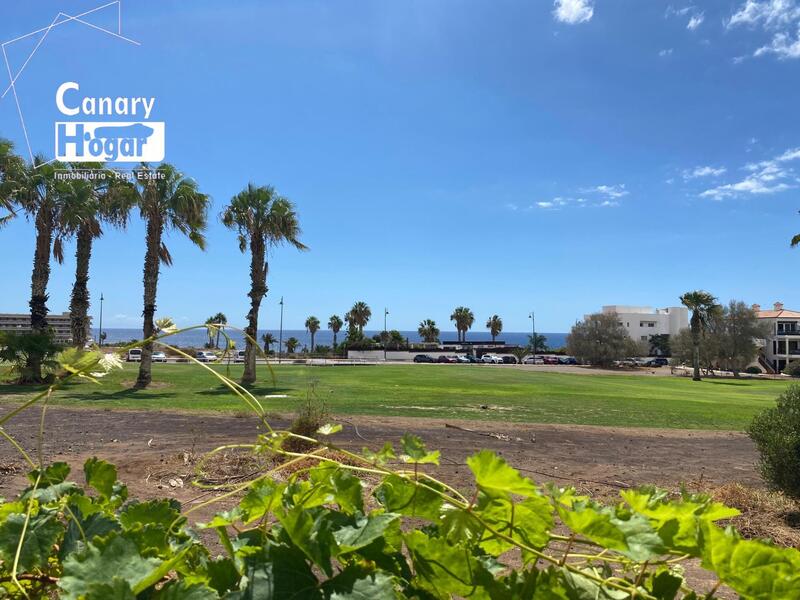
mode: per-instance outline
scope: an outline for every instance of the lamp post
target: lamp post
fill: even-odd
[[[533,355],[534,359],[536,358],[537,346],[538,346],[536,338],[535,323],[535,314],[532,310],[529,316],[532,322],[532,340],[531,340],[533,351]]]
[[[103,311],[103,305],[104,297],[101,291],[100,302],[100,308],[99,325],[98,342],[98,346],[102,346],[103,340],[103,331],[102,327]]]
[[[279,339],[278,358],[278,362],[281,363],[282,343],[282,335],[283,315],[284,303],[282,296],[279,303],[281,308],[280,309],[280,322]]]
[[[384,357],[384,361],[388,360],[387,359],[387,347],[388,341],[387,318],[389,312],[386,307],[384,310],[384,322],[383,341]]]

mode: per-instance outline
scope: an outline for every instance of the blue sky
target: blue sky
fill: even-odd
[[[167,239],[175,265],[161,271],[158,312],[191,325],[220,310],[239,325],[247,312],[248,260],[216,218],[227,200],[250,181],[274,185],[297,204],[309,253],[277,248],[270,258],[269,294],[262,307],[261,327],[277,327],[277,299],[286,297],[285,327],[300,328],[307,315],[343,314],[356,299],[368,301],[377,317],[387,305],[392,328],[409,329],[430,317],[446,330],[453,306],[471,306],[479,325],[496,312],[510,331],[527,331],[532,307],[541,331],[566,331],[575,320],[605,304],[674,305],[682,292],[704,287],[721,298],[800,307],[796,275],[800,254],[787,243],[799,229],[800,122],[796,117],[800,88],[800,4],[789,0],[729,0],[695,4],[629,0],[497,1],[412,0],[391,2],[285,0],[281,2],[124,1],[122,34],[142,43],[139,47],[73,21],[52,30],[16,84],[33,151],[51,153],[56,89],[64,81],[80,82],[82,96],[155,96],[153,119],[166,122],[166,156],[214,198],[205,254],[174,234]],[[140,324],[144,235],[142,223],[135,217],[126,232],[109,231],[95,246],[90,285],[95,301],[104,291],[106,326],[132,327]],[[0,251],[5,263],[0,312],[26,310],[33,253],[33,226],[22,218],[0,231]],[[0,39],[9,40],[50,23],[60,10],[75,15],[103,2],[39,0],[0,6]],[[74,263],[53,267],[49,306],[54,313],[67,309]],[[12,93],[0,101],[0,135],[26,148]],[[13,72],[23,63],[37,41],[35,37],[6,47]],[[97,26],[116,27],[116,7],[90,15]]]

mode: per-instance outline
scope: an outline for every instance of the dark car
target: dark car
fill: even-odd
[[[505,355],[500,358],[502,358],[503,364],[517,364],[517,359],[513,356],[507,355]]]
[[[556,365],[559,364],[558,358],[555,356],[543,356],[544,364],[552,365]]]
[[[577,361],[574,357],[570,356],[562,356],[558,357],[558,363],[564,365],[576,365]]]
[[[669,362],[667,358],[663,357],[655,357],[650,361],[650,365],[658,367],[663,366],[668,366]]]
[[[481,360],[476,357],[477,356],[470,354],[466,354],[465,357],[470,363],[477,364],[482,364]]]
[[[414,356],[413,361],[413,362],[418,363],[432,363],[436,362],[431,356],[424,354],[419,354]]]
[[[454,357],[442,355],[440,355],[437,360],[438,363],[454,363],[458,360]]]

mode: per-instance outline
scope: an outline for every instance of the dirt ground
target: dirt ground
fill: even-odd
[[[504,456],[508,462],[538,481],[577,486],[583,492],[608,501],[616,496],[621,488],[648,483],[671,489],[686,485],[690,488],[708,489],[735,482],[760,488],[763,484],[755,469],[756,453],[750,441],[743,433],[621,428],[402,418],[355,417],[342,422],[345,429],[334,437],[339,446],[359,450],[365,445],[377,450],[386,441],[397,442],[406,431],[419,435],[430,448],[439,448],[443,460],[436,476],[456,487],[469,488],[473,478],[464,464],[465,458],[478,449],[489,448]],[[252,442],[260,431],[258,420],[250,416],[224,416],[192,413],[51,408],[47,412],[43,452],[47,461],[65,461],[73,467],[72,480],[82,481],[82,462],[94,455],[117,464],[120,479],[128,485],[131,497],[144,499],[170,497],[181,502],[185,510],[211,499],[214,494],[192,487],[192,458],[223,444]],[[0,439],[0,496],[10,497],[26,486],[24,461],[8,442]],[[36,452],[40,412],[31,409],[16,416],[5,427],[31,454]],[[219,505],[194,511],[190,522],[203,521],[227,506]],[[270,421],[275,428],[288,427],[288,419],[277,417]]]
[[[432,448],[438,448],[443,453],[439,476],[458,487],[468,487],[472,478],[463,463],[468,454],[487,447],[503,455],[512,464],[538,481],[571,484],[588,493],[605,497],[623,487],[649,483],[671,488],[684,484],[712,487],[732,482],[758,486],[762,483],[754,467],[757,455],[750,441],[743,433],[531,424],[403,418],[354,417],[342,422],[345,429],[334,438],[339,445],[357,450],[364,446],[378,448],[386,441],[396,442],[407,430],[418,435]],[[203,453],[223,444],[252,442],[260,431],[255,417],[170,412],[75,409],[52,407],[47,410],[44,452],[47,461],[65,461],[78,471],[85,460],[95,455],[118,465],[120,478],[130,487],[131,495],[145,497],[172,496],[185,502],[198,493],[190,486],[170,487],[168,471],[185,472],[183,456]],[[10,443],[0,440],[0,493],[7,497],[24,486],[24,463]],[[20,413],[5,426],[29,452],[35,452],[40,413],[36,409]],[[276,427],[288,427],[288,419],[276,418],[271,423]]]

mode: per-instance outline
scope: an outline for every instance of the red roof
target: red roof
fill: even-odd
[[[756,314],[758,318],[800,318],[800,312],[788,310],[767,310],[765,311],[760,311]]]

